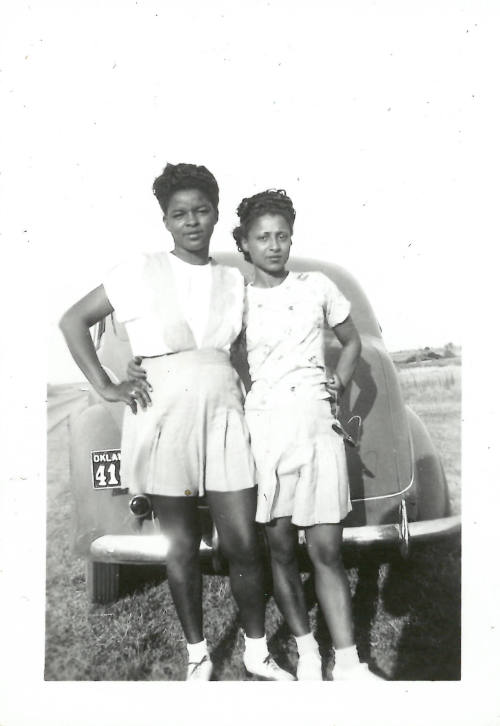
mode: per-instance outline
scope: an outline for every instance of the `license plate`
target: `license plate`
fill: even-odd
[[[120,471],[121,449],[110,449],[108,450],[91,451],[92,478],[93,482],[93,488],[97,490],[120,488],[121,486]]]

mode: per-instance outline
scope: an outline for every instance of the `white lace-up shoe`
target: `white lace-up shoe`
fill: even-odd
[[[321,658],[318,651],[309,651],[299,657],[297,665],[297,680],[301,681],[304,680],[322,681],[322,667]]]
[[[208,655],[206,655],[198,662],[190,662],[188,663],[186,680],[190,681],[191,680],[210,681],[213,669],[213,664]]]
[[[333,680],[382,680],[382,681],[386,680],[370,671],[367,663],[360,663],[353,666],[341,669],[337,666],[334,666],[332,673]]]
[[[281,668],[277,664],[269,654],[263,661],[255,661],[250,659],[245,652],[243,659],[245,667],[249,673],[256,675],[267,680],[276,681],[293,681],[295,680],[294,676]]]

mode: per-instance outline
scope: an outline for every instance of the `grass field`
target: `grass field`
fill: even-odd
[[[74,556],[71,550],[71,503],[69,485],[68,430],[65,422],[52,429],[48,439],[48,505],[46,653],[45,680],[183,680],[185,668],[185,652],[183,640],[166,581],[158,579],[109,606],[91,606],[87,603],[83,560]],[[455,680],[460,678],[460,540],[456,538],[444,544],[422,546],[405,565],[395,558],[390,562],[380,562],[372,556],[358,557],[347,563],[353,599],[357,643],[362,659],[368,661],[376,672],[394,680]],[[459,365],[410,367],[400,371],[405,399],[425,422],[443,461],[451,493],[453,512],[460,512],[460,475],[461,382]],[[226,576],[204,575],[205,630],[215,665],[214,678],[221,680],[246,680],[242,662],[242,640],[236,611]],[[296,653],[292,638],[270,594],[268,601],[266,623],[272,653],[283,667],[295,671]],[[311,581],[307,573],[304,577],[310,606],[311,621],[322,649],[326,679],[332,664],[331,645],[316,604]]]

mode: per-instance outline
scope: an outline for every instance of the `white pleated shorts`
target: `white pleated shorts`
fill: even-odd
[[[211,349],[201,349],[143,359],[142,365],[153,388],[151,395],[152,405],[134,415],[128,407],[125,412],[122,439],[121,477],[123,486],[128,487],[131,493],[144,493],[163,496],[202,496],[207,490],[226,492],[255,487],[255,469],[249,441],[249,433],[243,410],[243,396],[239,379],[225,351]]]
[[[283,403],[270,409],[245,410],[250,433],[252,450],[257,470],[258,499],[256,520],[265,523],[279,517],[291,516],[293,523],[301,528],[323,523],[340,523],[352,509],[350,495],[344,439],[332,429],[333,418],[328,400],[301,400]]]

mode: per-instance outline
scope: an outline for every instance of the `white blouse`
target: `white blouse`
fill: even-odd
[[[193,332],[197,347],[201,347],[201,343],[206,329],[210,307],[210,300],[213,274],[213,268],[211,264],[199,265],[190,264],[171,254],[169,259],[174,278],[177,297],[183,316]]]
[[[228,352],[230,347],[241,331],[244,300],[244,279],[238,270],[219,264],[212,260],[207,265],[197,266],[183,262],[167,251],[138,255],[114,267],[106,275],[103,284],[118,321],[125,324],[134,355],[149,357],[204,347],[218,348]]]

